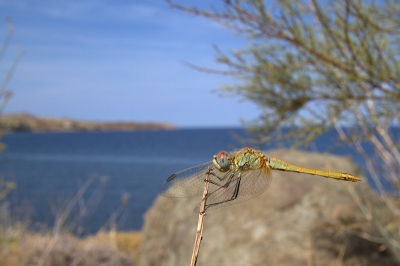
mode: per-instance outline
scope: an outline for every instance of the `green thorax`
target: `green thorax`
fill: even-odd
[[[261,153],[255,152],[252,150],[243,149],[236,154],[234,159],[233,161],[235,170],[243,170],[241,171],[248,170],[257,169],[262,167],[262,161],[264,160],[264,156]]]

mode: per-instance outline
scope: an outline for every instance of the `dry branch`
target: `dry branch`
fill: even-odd
[[[209,177],[211,169],[209,168],[206,174],[204,190],[200,207],[200,211],[199,216],[198,223],[194,245],[191,262],[190,266],[195,266],[197,262],[197,259],[202,238],[203,228],[205,215],[206,199],[208,192],[209,181]]]

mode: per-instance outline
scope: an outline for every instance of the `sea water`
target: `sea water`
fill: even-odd
[[[17,188],[8,195],[12,220],[25,222],[29,227],[36,229],[52,227],[56,218],[64,214],[69,214],[65,220],[65,227],[75,233],[82,234],[91,233],[114,226],[119,230],[138,230],[142,227],[144,214],[156,198],[163,182],[173,173],[191,166],[209,161],[220,150],[233,150],[243,147],[237,136],[248,137],[243,129],[236,128],[224,128],[220,129],[183,129],[167,131],[101,132],[47,133],[9,133],[1,141],[7,145],[5,151],[0,154],[0,174],[4,179],[16,183]],[[323,153],[336,140],[337,136],[332,130],[319,138],[309,149]],[[331,152],[338,155],[351,155],[358,164],[363,160],[348,147],[344,146]],[[275,148],[272,143],[265,148]],[[86,190],[84,186],[91,182]],[[76,196],[80,191],[84,194]]]

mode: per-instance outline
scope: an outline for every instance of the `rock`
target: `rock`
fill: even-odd
[[[355,189],[360,196],[372,198],[377,197],[365,181],[356,183],[340,181],[302,174],[273,171],[273,180],[268,190],[258,197],[248,201],[208,212],[205,218],[204,230],[197,265],[347,265],[395,265],[387,250],[380,253],[380,245],[359,237],[351,229],[346,229],[346,225],[365,222],[365,218],[349,193],[349,189]],[[202,197],[184,198],[167,198],[159,196],[150,210],[146,213],[141,250],[140,265],[145,266],[162,265],[167,266],[189,265],[197,226],[198,215],[192,212]],[[320,169],[340,171],[362,177],[359,169],[352,163],[351,159],[319,154],[288,150],[274,150],[267,153],[272,156],[280,158],[293,164]],[[375,232],[370,228],[364,228],[372,236]]]

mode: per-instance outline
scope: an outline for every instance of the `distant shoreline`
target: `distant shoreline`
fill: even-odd
[[[98,131],[126,131],[149,130],[175,130],[176,126],[166,123],[140,122],[104,122],[86,121],[62,118],[39,117],[26,113],[18,113],[14,114],[1,115],[0,119],[1,127],[6,130],[16,132],[65,132]]]

